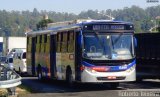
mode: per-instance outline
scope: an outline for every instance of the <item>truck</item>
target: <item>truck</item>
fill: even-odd
[[[8,51],[9,53],[12,49],[17,48],[26,48],[26,37],[9,37],[8,40]]]
[[[13,50],[11,49],[20,48],[25,48],[26,50],[26,37],[0,37],[0,56],[4,56],[9,55],[7,54]]]
[[[137,72],[137,79],[154,78],[160,78],[160,50],[160,33],[138,33],[140,34],[135,34],[135,36],[137,40],[136,54],[137,66],[136,68]]]

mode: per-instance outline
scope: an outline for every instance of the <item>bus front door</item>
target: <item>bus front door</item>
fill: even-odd
[[[81,42],[82,36],[80,31],[79,31],[77,32],[76,33],[75,38],[76,36],[75,40],[76,38],[75,43],[75,77],[76,75],[75,79],[78,81],[81,81],[81,70],[80,70],[82,58],[82,53],[81,55],[82,51],[82,46],[80,40]]]
[[[50,38],[50,68],[51,78],[55,78],[56,76],[56,35],[51,35]]]

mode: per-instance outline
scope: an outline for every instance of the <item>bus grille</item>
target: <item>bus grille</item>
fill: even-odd
[[[97,77],[97,80],[103,80],[101,81],[106,80],[123,80],[127,77],[123,76],[118,76],[120,77],[116,77],[115,79],[110,79],[107,77]]]

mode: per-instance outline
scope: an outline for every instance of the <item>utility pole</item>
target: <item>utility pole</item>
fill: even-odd
[[[5,30],[5,34],[6,42],[6,55],[7,55],[9,51],[8,50],[8,31]]]
[[[114,20],[115,18],[111,16],[111,12],[110,15],[105,14],[98,11],[97,13],[107,17],[111,20]]]
[[[9,51],[8,50],[8,43],[9,33],[9,29],[8,28],[4,28],[4,30],[3,30],[5,33],[5,42],[6,40],[5,47],[5,55],[7,55]]]

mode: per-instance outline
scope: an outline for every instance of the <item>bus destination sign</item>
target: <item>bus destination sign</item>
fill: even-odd
[[[93,30],[109,30],[109,25],[93,25]]]
[[[92,29],[93,27],[93,30],[124,30],[125,28],[125,26],[123,25],[93,25]]]
[[[125,30],[124,25],[111,25],[110,28],[112,30],[124,30],[124,28]]]

